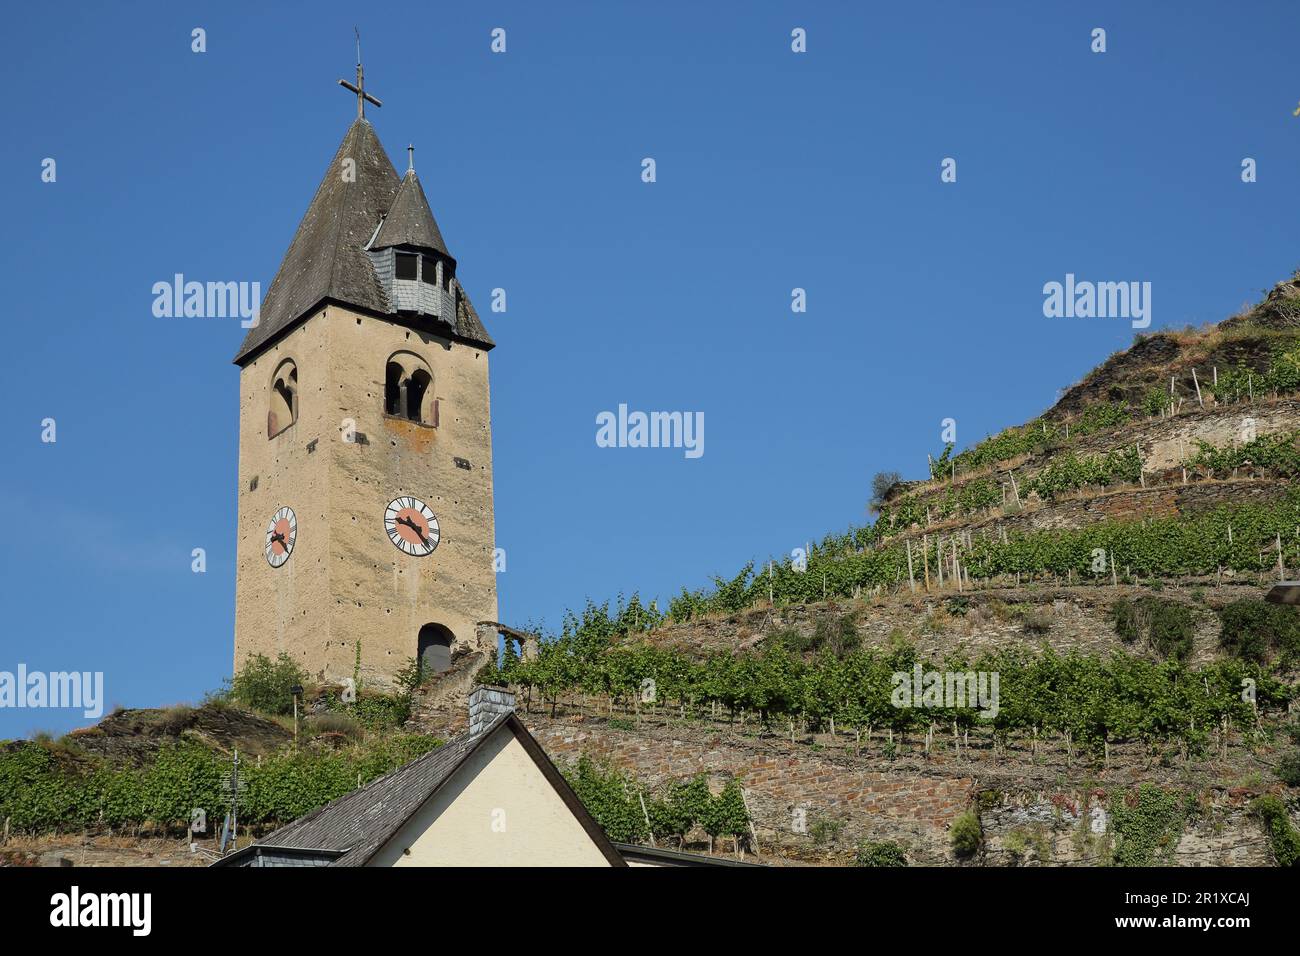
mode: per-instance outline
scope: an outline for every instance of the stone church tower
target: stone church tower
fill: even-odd
[[[359,652],[362,682],[384,686],[412,657],[437,670],[446,670],[453,655],[496,648],[496,629],[477,625],[497,619],[488,355],[494,344],[457,279],[457,264],[447,248],[412,165],[400,178],[366,118],[359,72],[357,113],[301,222],[235,362],[241,368],[235,666],[240,669],[249,654],[291,653],[314,677],[337,682],[354,675]]]

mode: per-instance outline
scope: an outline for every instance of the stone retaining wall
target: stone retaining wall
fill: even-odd
[[[1058,787],[1037,782],[1016,785],[1017,771],[1001,768],[996,781],[972,770],[908,760],[896,765],[820,752],[806,745],[784,746],[774,740],[758,740],[705,728],[646,727],[627,730],[593,718],[552,719],[540,714],[527,714],[524,721],[557,765],[572,764],[582,753],[622,769],[653,789],[703,772],[717,789],[730,776],[739,776],[754,820],[759,850],[771,862],[852,862],[853,848],[865,840],[902,843],[913,865],[1093,865],[1103,862],[1114,835],[1107,807],[1112,794],[1105,789],[1065,782]],[[1177,865],[1273,865],[1268,840],[1247,806],[1255,791],[1212,786],[1199,796],[1200,809],[1179,834],[1171,862]],[[951,851],[948,829],[954,818],[971,807],[980,814],[985,846],[971,860],[958,860]],[[840,830],[835,840],[819,846],[813,838],[821,821],[833,821]],[[1117,792],[1128,792],[1134,780],[1107,785]]]

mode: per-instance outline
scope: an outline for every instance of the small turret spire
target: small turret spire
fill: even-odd
[[[413,155],[414,153],[414,148],[413,144],[408,144],[407,150],[408,152],[408,173],[414,173]]]

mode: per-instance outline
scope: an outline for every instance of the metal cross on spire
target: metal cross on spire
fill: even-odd
[[[355,94],[357,98],[357,118],[364,118],[364,106],[367,101],[378,107],[382,107],[382,102],[372,95],[364,90],[364,73],[362,63],[359,34],[359,30],[354,27],[354,32],[356,36],[356,52],[357,56],[356,71],[356,84],[354,85],[342,79],[338,80],[339,84]]]

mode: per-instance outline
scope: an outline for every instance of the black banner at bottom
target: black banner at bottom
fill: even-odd
[[[259,943],[315,940],[374,943],[376,931],[479,914],[499,919],[479,925],[534,934],[572,919],[640,937],[659,921],[676,935],[697,924],[703,929],[727,922],[731,937],[763,933],[798,913],[819,912],[828,918],[851,916],[887,921],[916,934],[958,932],[957,921],[1064,932],[1072,939],[1160,932],[1197,933],[1229,941],[1233,934],[1290,926],[1294,908],[1289,874],[1270,869],[899,868],[889,869],[750,868],[653,872],[651,867],[609,872],[593,870],[378,869],[272,868],[244,869],[0,868],[0,918],[9,934],[96,937],[127,944],[218,939],[223,929],[257,925]]]

